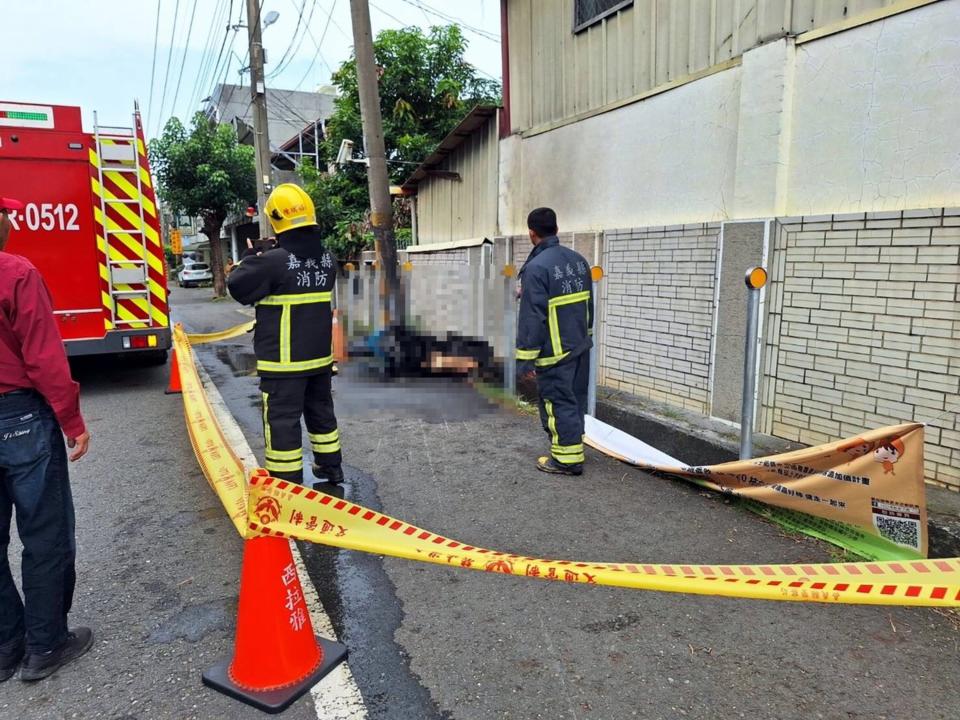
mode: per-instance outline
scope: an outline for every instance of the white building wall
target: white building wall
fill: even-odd
[[[778,40],[745,53],[741,64],[628,105],[547,131],[512,138],[510,150],[501,154],[501,233],[523,233],[526,210],[543,204],[555,207],[564,230],[579,231],[811,214],[890,211],[960,205],[960,0],[944,0],[794,46],[793,38]],[[509,180],[510,191],[505,194],[503,180]]]
[[[796,55],[787,215],[893,210],[956,205],[960,195],[960,1],[947,0],[797,47]]]
[[[513,223],[502,230],[507,234],[525,233],[525,210],[544,205],[556,208],[562,229],[579,231],[604,228],[682,223],[685,217],[713,220],[728,217],[733,199],[740,73],[737,67],[634,104],[522,140],[518,153],[504,154],[504,160],[520,161],[520,191],[508,198],[509,203],[521,206],[504,214],[501,221]],[[510,175],[516,188],[516,167]]]

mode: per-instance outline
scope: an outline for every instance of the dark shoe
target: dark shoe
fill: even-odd
[[[332,484],[340,484],[344,482],[344,474],[340,465],[332,466],[313,464],[312,469],[315,478],[326,481]]]
[[[13,676],[16,672],[25,653],[25,648],[22,640],[18,643],[12,643],[10,649],[0,650],[0,682],[4,682]]]
[[[24,681],[36,681],[47,677],[87,652],[93,646],[93,632],[88,628],[82,626],[68,632],[67,640],[58,649],[44,653],[31,653],[26,655],[21,668],[20,679]]]
[[[543,456],[538,459],[537,468],[542,471],[547,473],[574,476],[581,476],[583,471],[582,463],[566,465],[558,462],[552,457]]]

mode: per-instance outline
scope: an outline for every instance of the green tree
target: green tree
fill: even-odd
[[[193,116],[189,133],[178,118],[171,118],[165,126],[162,135],[151,142],[149,150],[151,165],[156,177],[160,195],[174,213],[201,218],[203,234],[209,239],[211,248],[211,267],[214,280],[214,291],[217,296],[225,295],[224,264],[220,240],[221,228],[227,216],[253,202],[256,197],[254,147],[238,144],[235,132],[230,125],[215,125],[202,112]]]
[[[480,78],[475,68],[464,60],[467,42],[457,25],[432,27],[427,34],[417,27],[381,31],[374,41],[375,60],[382,71],[379,87],[385,146],[392,183],[401,183],[477,103],[500,103],[500,86],[497,81]],[[332,176],[303,167],[304,187],[317,204],[318,220],[327,232],[329,245],[342,256],[351,256],[373,242],[367,221],[369,202],[365,166],[354,163],[342,167]],[[335,159],[342,140],[351,139],[358,150],[363,147],[361,118],[355,59],[343,63],[332,78],[339,91],[333,115],[326,121],[326,135],[321,152],[328,163]],[[320,220],[320,213],[329,213],[330,219]]]

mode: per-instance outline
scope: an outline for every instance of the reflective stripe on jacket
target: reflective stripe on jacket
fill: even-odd
[[[542,240],[532,251],[520,272],[521,287],[516,356],[518,360],[533,361],[537,367],[548,367],[578,356],[592,346],[593,311],[594,307],[591,275],[588,263],[579,253],[561,245],[556,237],[550,237]]]
[[[281,246],[258,255],[245,257],[232,271],[228,279],[228,290],[237,301],[256,306],[256,324],[254,342],[258,372],[262,377],[307,375],[327,371],[333,363],[332,338],[332,295],[337,271],[331,254],[324,250],[318,238],[314,257],[303,257],[294,254]]]

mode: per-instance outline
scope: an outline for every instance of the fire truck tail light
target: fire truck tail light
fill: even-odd
[[[151,334],[149,335],[141,335],[127,336],[122,339],[123,349],[134,349],[155,348],[158,344],[158,340],[157,335]]]

